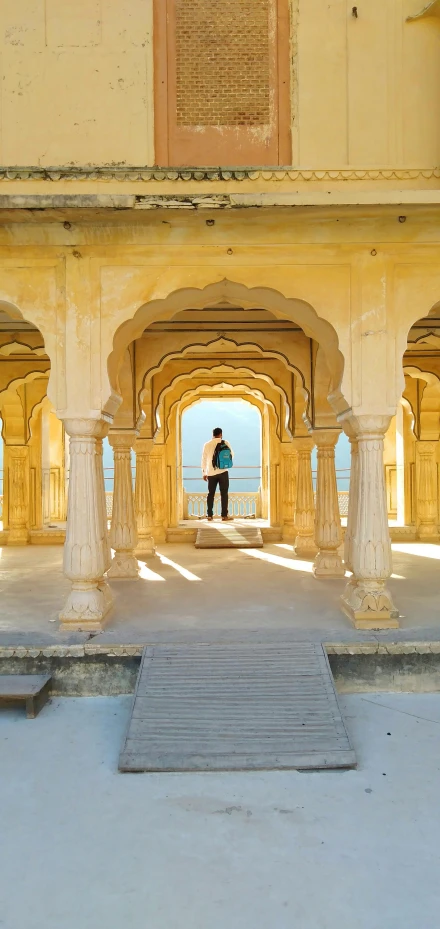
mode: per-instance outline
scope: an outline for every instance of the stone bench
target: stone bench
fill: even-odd
[[[52,679],[50,675],[0,675],[0,706],[22,703],[26,703],[26,708],[27,718],[31,719],[35,718],[48,700],[50,689]]]

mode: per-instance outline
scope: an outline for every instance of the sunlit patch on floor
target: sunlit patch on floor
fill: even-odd
[[[280,556],[271,554],[260,550],[252,549],[240,549],[241,552],[275,565],[288,568],[292,570],[301,571],[308,573],[312,573],[313,567],[313,562],[311,562],[295,559],[284,558]]]
[[[167,565],[171,567],[185,578],[190,581],[201,581],[202,579],[198,576],[194,574],[179,564],[171,560],[162,554],[158,552],[157,555],[163,565]]]
[[[440,560],[440,545],[431,543],[422,543],[393,543],[392,546],[393,551],[401,553],[433,559]]]
[[[165,581],[165,578],[148,567],[145,563],[140,561],[139,563],[140,569],[140,573],[139,575],[142,580],[155,581]]]

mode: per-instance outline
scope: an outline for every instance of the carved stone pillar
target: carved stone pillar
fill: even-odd
[[[26,545],[29,538],[29,448],[26,444],[17,446],[7,446],[8,474],[8,492],[9,523],[8,546],[14,546]]]
[[[339,437],[339,431],[332,430],[314,432],[314,439],[317,446],[317,485],[315,527],[315,540],[318,550],[314,563],[313,570],[315,577],[338,578],[345,576],[345,570],[338,550],[342,542],[342,535],[339,508],[335,463],[335,446]]]
[[[155,552],[155,543],[152,535],[153,517],[151,494],[150,469],[150,455],[153,444],[153,439],[140,439],[135,442],[136,458],[135,507],[138,536],[138,542],[135,554],[140,558],[153,556]]]
[[[79,419],[65,421],[65,428],[70,437],[70,472],[66,537],[64,549],[64,573],[72,582],[72,588],[60,617],[63,628],[81,630],[99,630],[110,605],[99,586],[107,566],[108,554],[104,542],[105,532],[103,521],[101,479],[98,475],[99,465],[102,470],[102,456],[98,456],[97,445],[108,426],[101,420]]]
[[[283,477],[282,500],[283,510],[282,514],[283,520],[283,539],[286,541],[294,541],[297,535],[295,527],[295,507],[297,487],[298,453],[293,444],[283,449]]]
[[[48,526],[51,521],[51,488],[50,483],[51,479],[50,440],[50,414],[46,407],[43,407],[41,414],[41,477],[42,499],[42,518],[43,526]]]
[[[315,511],[312,472],[311,455],[314,444],[314,439],[306,437],[295,441],[298,454],[297,487],[295,509],[295,525],[297,532],[295,543],[295,551],[297,555],[308,556],[316,554],[316,545],[314,539],[314,521]]]
[[[343,609],[357,628],[372,629],[395,628],[399,626],[398,615],[386,583],[392,572],[391,546],[388,526],[383,451],[383,440],[391,417],[362,415],[356,418],[356,428],[358,440],[358,489],[351,546],[351,565],[354,575],[344,592],[342,599]]]
[[[352,564],[352,549],[358,499],[359,471],[359,454],[357,438],[350,436],[349,439],[351,446],[351,460],[350,479],[349,496],[347,524],[344,543],[344,560],[346,569],[353,571]]]
[[[131,451],[136,435],[135,431],[131,430],[109,432],[109,442],[114,452],[114,480],[113,503],[110,539],[112,547],[115,552],[112,563],[108,571],[108,578],[129,578],[133,579],[139,577],[139,566],[134,551],[138,541],[135,516],[131,464]]]
[[[421,540],[430,540],[437,537],[438,532],[437,517],[437,478],[436,443],[427,441],[416,441],[416,486],[417,490],[416,509],[418,536]]]
[[[96,443],[95,456],[97,475],[97,482],[98,500],[100,508],[100,522],[102,529],[102,542],[104,562],[105,566],[104,571],[108,571],[112,560],[108,528],[108,523],[106,501],[103,462],[103,447],[102,438],[97,438]],[[109,607],[113,601],[113,594],[104,573],[99,580],[98,585],[101,590]]]
[[[158,542],[166,541],[167,509],[167,498],[166,471],[164,457],[164,447],[155,445],[150,453],[149,466],[154,534],[154,539]]]

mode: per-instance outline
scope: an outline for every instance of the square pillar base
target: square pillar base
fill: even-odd
[[[154,540],[152,536],[148,536],[144,537],[140,536],[135,551],[135,555],[137,559],[143,560],[149,558],[154,557],[156,553],[156,545]]]
[[[139,565],[137,560],[132,551],[116,551],[109,569],[107,573],[108,578],[113,579],[129,579],[133,580],[139,578]]]
[[[325,551],[323,550],[318,552],[313,565],[313,575],[317,578],[340,579],[345,577],[345,567],[342,563],[341,558],[337,551]]]
[[[396,629],[400,628],[399,621],[391,616],[391,614],[383,611],[379,613],[375,613],[371,610],[364,613],[359,612],[357,613],[343,605],[342,607],[343,611],[351,621],[356,629],[363,630],[378,631],[388,629]]]
[[[29,532],[27,528],[19,529],[9,528],[7,544],[10,546],[26,546],[29,541]]]
[[[100,632],[104,627],[104,619],[111,607],[112,602],[99,587],[87,587],[73,587],[67,599],[66,605],[59,615],[61,631],[69,631]]]
[[[317,547],[314,538],[314,534],[310,535],[297,535],[295,540],[294,547],[295,554],[300,557],[315,557],[317,553]]]
[[[365,595],[363,598],[362,593],[351,581],[341,598],[341,605],[343,611],[353,624],[356,629],[373,631],[375,630],[396,629],[400,627],[398,613],[390,599],[388,607],[375,609],[373,604],[369,609],[363,601],[370,594],[366,590]],[[377,591],[377,600],[379,601],[381,597],[388,599],[387,591]]]

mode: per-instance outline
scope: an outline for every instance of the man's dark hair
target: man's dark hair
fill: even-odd
[[[222,436],[222,429],[218,427],[213,430],[213,436],[217,438],[221,436]]]

